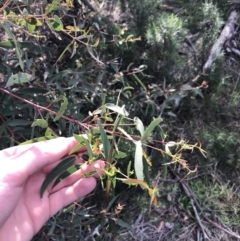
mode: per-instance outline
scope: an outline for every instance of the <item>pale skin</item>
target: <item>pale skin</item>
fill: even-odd
[[[48,173],[59,163],[61,158],[67,155],[78,144],[73,138],[58,138],[53,140],[20,146],[10,148],[0,151],[0,241],[29,241],[37,233],[50,217],[69,204],[90,193],[95,188],[97,175],[93,177],[82,178],[82,174],[98,170],[104,169],[104,162],[99,160],[92,165],[83,164],[81,169],[65,179],[52,189],[49,187],[44,193],[42,198],[40,198],[40,188]],[[78,154],[77,163],[83,162],[80,155],[87,150],[83,147]]]

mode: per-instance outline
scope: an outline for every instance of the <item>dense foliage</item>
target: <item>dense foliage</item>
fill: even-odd
[[[69,0],[37,1],[33,0],[19,1],[6,0],[0,11],[0,51],[1,55],[0,72],[0,149],[19,144],[28,140],[40,140],[39,137],[71,136],[82,133],[90,135],[95,131],[89,144],[94,146],[99,137],[105,148],[109,140],[116,138],[120,152],[111,156],[118,160],[117,167],[129,177],[135,176],[128,169],[133,167],[131,161],[136,160],[135,141],[144,140],[144,157],[147,163],[150,156],[153,168],[145,167],[145,176],[150,175],[146,183],[153,188],[147,191],[154,191],[153,180],[158,185],[157,173],[164,178],[172,178],[172,168],[162,164],[174,163],[180,179],[192,172],[196,173],[217,172],[212,166],[228,171],[235,170],[237,174],[240,163],[237,153],[239,146],[237,121],[239,100],[237,75],[229,64],[234,57],[225,55],[221,52],[207,73],[202,73],[202,69],[208,58],[212,46],[218,37],[231,9],[224,1],[186,1],[140,0],[85,1]],[[116,224],[128,230],[131,226],[122,220],[121,212],[113,205],[126,189],[119,184],[111,193],[111,201],[104,217],[91,218],[87,219],[89,213],[101,213],[101,203],[94,211],[76,209],[79,214],[72,227],[65,227],[70,214],[66,210],[46,225],[46,229],[52,225],[48,235],[54,238],[65,237],[71,239],[72,231],[79,221],[88,220],[91,224],[81,224],[75,238],[89,239],[99,235],[101,240],[113,240],[111,234],[117,231]],[[171,199],[171,205],[179,205],[181,212],[192,208],[192,204],[176,184],[166,184],[158,194],[163,204]],[[200,201],[210,208],[212,204],[207,198],[206,190],[213,186],[216,193],[221,192],[219,187],[214,186],[213,181],[209,179],[200,186],[199,181],[191,183],[191,187]],[[234,222],[229,221],[231,216],[224,210],[224,220],[234,228],[240,221],[234,216]],[[176,240],[180,234],[172,230],[160,240]],[[154,130],[144,139],[144,128],[149,126]],[[226,183],[228,173],[224,173],[218,186]],[[209,155],[207,159],[203,158],[200,142]],[[140,205],[138,199],[137,204],[142,210],[149,204]],[[195,153],[182,152],[186,150],[198,149]],[[173,222],[170,215],[162,219]],[[183,222],[174,224],[181,230]],[[177,154],[188,160],[188,166]],[[102,230],[108,224],[110,228],[109,232]],[[229,201],[227,195],[223,194],[221,198]],[[62,228],[56,229],[56,219]],[[131,210],[131,201],[125,208]],[[121,123],[122,130],[115,133]],[[104,130],[96,132],[95,126]],[[118,233],[118,240],[125,239]],[[104,149],[106,160],[109,153]],[[123,203],[127,203],[126,198],[121,198]],[[156,199],[156,193],[149,194]],[[97,202],[93,197],[89,202]],[[160,121],[154,126],[154,120]],[[194,146],[189,143],[199,143]]]

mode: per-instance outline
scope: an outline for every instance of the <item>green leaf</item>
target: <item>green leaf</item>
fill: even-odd
[[[133,228],[127,223],[121,219],[117,219],[115,220],[116,224],[117,224],[122,227],[125,228],[129,229],[130,230]]]
[[[143,167],[142,148],[142,143],[141,141],[137,141],[136,144],[135,156],[134,163],[134,168],[137,179],[143,181],[144,179]]]
[[[76,160],[76,156],[75,155],[73,156],[69,156],[65,158],[49,173],[43,183],[40,190],[40,196],[42,199],[44,191],[46,190],[49,185],[54,179],[65,171],[74,164],[75,160]]]
[[[118,195],[114,196],[108,204],[107,209],[106,207],[106,212],[109,212],[110,208],[112,207],[114,203],[120,195],[119,193]]]
[[[107,160],[108,158],[108,157],[110,150],[110,143],[104,130],[102,126],[100,121],[98,119],[98,124],[100,132],[102,142],[104,151],[104,155]]]
[[[32,121],[19,119],[12,119],[14,120],[11,120],[8,122],[8,126],[13,126],[11,127],[20,126],[27,126],[32,124]]]
[[[161,118],[157,118],[153,120],[147,128],[144,133],[141,139],[142,142],[146,141],[146,140],[150,135],[153,130],[157,125],[163,121],[163,119]]]
[[[18,42],[15,37],[15,36],[12,32],[8,25],[3,24],[0,26],[2,26],[8,35],[13,41],[15,46],[16,52],[19,62],[19,64],[22,70],[24,70],[24,67],[23,62],[21,56],[20,49],[18,43]]]
[[[31,88],[21,88],[21,94],[25,94],[34,96],[35,94],[35,96],[41,94],[41,95],[46,93],[49,91],[46,89],[38,88],[34,88],[35,87]]]
[[[133,74],[133,76],[143,89],[146,91],[147,89],[143,83],[137,76],[136,74]]]
[[[47,128],[45,132],[45,135],[43,136],[48,137],[52,137],[52,132],[50,128]]]
[[[83,147],[83,144],[78,143],[70,152],[69,155],[71,155],[76,152],[82,147]]]
[[[200,96],[200,97],[204,98],[203,93],[202,95],[202,90],[200,89],[194,89],[194,92],[195,94]]]
[[[124,152],[114,150],[113,153],[113,157],[117,159],[121,159],[127,157],[127,154]]]
[[[48,126],[48,124],[46,120],[42,119],[37,119],[32,123],[31,127],[35,127],[38,126],[42,128],[47,128]]]
[[[61,25],[62,30],[63,28],[63,24],[60,18],[56,15],[54,15],[54,20],[60,25]]]
[[[181,86],[181,90],[184,91],[192,90],[192,86],[188,84],[185,84]]]
[[[63,103],[61,103],[60,110],[59,110],[57,115],[54,119],[53,121],[55,122],[56,121],[61,117],[61,114],[62,116],[67,108],[68,104],[68,99],[64,96],[61,97],[61,98],[63,101]]]
[[[151,186],[149,172],[148,166],[149,168],[149,166],[146,159],[144,155],[143,156],[143,167],[144,179],[149,186]]]
[[[130,160],[127,167],[127,175],[129,178],[130,175],[132,162]]]
[[[64,179],[66,178],[80,169],[80,165],[78,164],[79,165],[74,165],[70,167],[57,178],[54,183],[52,187],[53,188],[60,182]]]
[[[41,53],[46,52],[50,52],[54,49],[50,47],[45,47],[41,46],[41,47],[38,46],[33,43],[29,42],[20,42],[16,41],[16,42],[20,49],[21,48],[27,48],[28,50],[38,54]],[[11,41],[5,41],[0,43],[0,47],[7,49],[11,49],[16,47],[15,46],[14,42],[10,40]]]
[[[47,8],[45,13],[48,14],[50,13],[57,8],[60,4],[61,0],[53,0],[51,4],[47,6]]]
[[[63,25],[60,19],[55,15],[54,19],[52,19],[49,21],[51,26],[55,31],[59,32],[63,30]]]
[[[15,84],[19,84],[28,83],[31,79],[31,75],[30,75],[26,73],[17,73],[19,74],[12,75],[8,80],[6,84],[6,88],[11,86]]]
[[[105,106],[107,108],[119,114],[124,116],[128,116],[129,115],[127,111],[125,110],[125,106],[121,107],[118,106],[114,104],[110,103],[106,103]]]
[[[72,40],[66,47],[58,58],[56,62],[56,63],[60,61],[65,53],[66,52],[68,51],[72,44],[73,45],[74,44],[74,40]]]
[[[90,160],[92,160],[94,156],[93,153],[91,146],[88,140],[88,139],[85,138],[81,135],[77,135],[75,134],[73,135],[74,137],[80,144],[84,144],[86,146],[87,150]]]
[[[142,122],[138,117],[134,117],[134,121],[136,126],[136,128],[140,133],[142,137],[144,133],[144,126]]]

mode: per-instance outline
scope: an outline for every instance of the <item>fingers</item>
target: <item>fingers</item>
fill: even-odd
[[[91,192],[93,191],[96,186],[96,180],[93,176],[88,178],[83,178],[79,180],[71,186],[63,188],[60,190],[54,193],[49,196],[50,207],[50,216],[52,216],[58,212],[60,210],[66,206],[80,198],[85,196]]]
[[[18,173],[25,179],[20,181],[25,181],[28,177],[33,174],[37,171],[42,169],[45,166],[55,162],[59,160],[64,156],[68,155],[68,153],[79,143],[72,137],[70,138],[58,138],[53,140],[41,142],[36,143],[23,146],[19,146],[7,149],[0,152],[0,161],[1,166],[4,166],[4,170],[8,172],[9,174],[14,173]],[[81,151],[87,151],[84,146]],[[7,157],[7,161],[3,159],[6,159]]]

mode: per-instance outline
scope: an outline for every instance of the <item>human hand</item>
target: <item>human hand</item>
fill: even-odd
[[[37,233],[48,219],[64,207],[81,197],[83,197],[92,191],[96,185],[96,181],[95,177],[81,178],[84,173],[93,171],[96,169],[101,169],[105,166],[103,161],[96,161],[93,166],[83,164],[82,168],[62,181],[52,189],[48,188],[44,193],[42,199],[40,197],[40,188],[48,173],[59,163],[61,158],[67,155],[78,143],[74,138],[58,138],[53,140],[26,145],[13,147],[0,151],[0,241],[28,241]],[[86,152],[86,148],[81,148],[80,153]],[[83,162],[80,156],[76,162]]]

